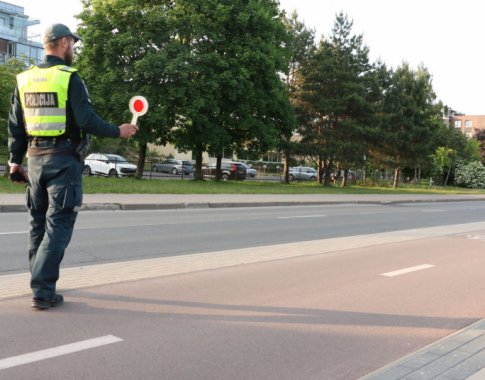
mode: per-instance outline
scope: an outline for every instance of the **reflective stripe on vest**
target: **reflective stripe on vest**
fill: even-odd
[[[53,137],[61,135],[65,133],[67,120],[66,111],[66,106],[68,94],[68,86],[71,74],[78,70],[63,65],[59,65],[48,68],[43,68],[33,67],[17,76],[17,81],[20,99],[24,113],[26,128],[27,133],[32,136],[43,137]]]

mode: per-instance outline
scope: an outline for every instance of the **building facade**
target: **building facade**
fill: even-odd
[[[474,138],[479,131],[485,131],[485,115],[453,115],[450,119],[450,126],[460,131],[468,137],[470,138]]]
[[[40,42],[40,35],[35,35],[29,34],[28,27],[39,24],[40,20],[31,20],[28,16],[24,14],[24,8],[7,2],[0,1],[0,65],[11,58],[16,58],[24,62],[28,65],[31,63],[36,64],[40,63],[43,59],[43,46]]]

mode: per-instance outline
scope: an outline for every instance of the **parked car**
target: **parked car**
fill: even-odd
[[[297,166],[299,167],[290,167],[289,170],[289,179],[290,181],[301,180],[316,181],[318,176],[317,170],[313,168],[309,167]]]
[[[193,165],[191,161],[185,160],[171,159],[167,159],[159,163],[152,164],[152,172],[170,173],[176,175],[182,173],[186,175],[190,175],[193,171]]]
[[[257,173],[257,170],[255,169],[250,165],[243,163],[243,164],[246,168],[246,172],[247,176],[252,178],[256,177]]]
[[[131,164],[122,156],[111,154],[92,153],[85,158],[83,170],[83,174],[88,176],[93,175],[98,175],[112,177],[126,177],[134,175],[137,169],[136,165]]]
[[[334,181],[341,180],[343,177],[345,173],[345,171],[344,170],[340,170],[339,172],[338,170],[338,174],[330,173],[330,178]],[[356,181],[357,179],[357,175],[355,171],[349,170],[347,173],[347,180],[350,181]]]
[[[246,179],[246,165],[240,162],[227,161],[223,161],[221,164],[221,180],[242,180]],[[215,178],[216,172],[216,163],[212,163],[205,169],[205,175]]]

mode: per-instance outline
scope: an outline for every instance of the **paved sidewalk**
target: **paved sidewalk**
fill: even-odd
[[[485,201],[485,195],[444,195],[422,194],[356,194],[352,195],[344,194],[302,194],[298,195],[292,194],[84,194],[83,210],[134,210],[200,208],[275,206],[333,204],[349,203],[384,204],[418,202]],[[8,212],[25,211],[25,194],[0,194],[0,212]]]
[[[378,370],[360,379],[363,380],[396,380],[400,379],[411,380],[427,380],[431,379],[448,380],[485,380],[485,319],[477,322],[466,328],[412,354]]]

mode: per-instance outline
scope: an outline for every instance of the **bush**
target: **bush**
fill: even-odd
[[[474,189],[485,188],[485,168],[480,161],[473,161],[469,163],[457,163],[455,174],[455,181],[456,185],[460,186]]]

